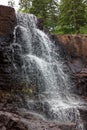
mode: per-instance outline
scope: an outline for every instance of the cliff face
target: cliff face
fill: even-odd
[[[60,46],[61,50],[61,55],[63,55],[67,62],[68,67],[71,73],[72,76],[73,74],[74,83],[75,81],[76,90],[78,94],[87,96],[87,35],[54,35],[51,37],[55,40],[55,44],[59,46]]]
[[[0,6],[0,89],[7,89],[11,86],[12,76],[12,52],[11,43],[13,40],[13,32],[16,20],[15,12],[13,8],[4,6]]]
[[[16,21],[15,10],[13,8],[4,6],[0,6],[0,42],[5,41],[3,42],[7,41],[5,42],[10,42],[11,41],[13,37],[13,33],[14,27]]]
[[[82,35],[78,34],[80,35],[53,35],[54,40],[55,38],[56,43],[60,43],[61,44],[66,48],[67,54],[71,56],[72,58],[76,57],[74,58],[82,58],[80,59],[85,60],[86,63],[87,61],[86,62],[87,54],[87,35]]]

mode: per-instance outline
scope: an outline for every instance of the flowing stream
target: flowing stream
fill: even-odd
[[[27,85],[26,87],[29,87],[29,85],[34,84],[38,87],[38,101],[43,103],[45,105],[46,104],[50,107],[42,108],[44,109],[48,109],[48,110],[44,110],[44,114],[47,111],[48,111],[45,115],[49,116],[49,120],[50,119],[60,122],[68,122],[73,123],[71,122],[76,122],[79,129],[80,130],[84,130],[83,124],[80,118],[80,114],[78,108],[79,105],[81,101],[74,95],[70,93],[70,89],[69,78],[63,71],[63,66],[59,55],[57,51],[56,53],[56,48],[47,35],[43,32],[37,28],[37,20],[35,16],[31,14],[23,14],[19,13],[18,15],[17,13],[17,26],[15,27],[14,36],[14,41],[12,45],[13,49],[13,54],[14,60],[13,58],[14,67],[18,75],[18,79],[20,77],[25,81]],[[33,103],[35,102],[29,100],[28,103]]]

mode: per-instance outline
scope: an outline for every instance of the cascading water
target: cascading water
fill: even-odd
[[[79,101],[76,102],[74,96],[74,100],[69,91],[70,87],[68,83],[68,76],[64,73],[62,68],[62,64],[59,59],[59,54],[56,53],[54,44],[53,44],[45,33],[36,28],[37,21],[36,17],[34,15],[22,14],[18,13],[20,14],[17,14],[17,26],[15,27],[14,38],[14,43],[12,44],[13,50],[13,54],[14,60],[13,58],[14,67],[19,76],[27,83],[27,86],[25,87],[29,87],[29,85],[34,84],[38,87],[38,100],[44,104],[46,103],[49,105],[49,109],[47,115],[49,115],[49,118],[55,120],[57,120],[59,122],[74,122],[78,123],[77,128],[78,126],[79,130],[83,130],[83,124],[80,123],[81,121],[78,108]]]

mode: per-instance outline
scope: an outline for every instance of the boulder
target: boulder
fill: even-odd
[[[15,10],[13,8],[6,6],[0,5],[0,42],[3,42],[7,41],[7,42],[12,40],[14,27],[16,23],[16,21]]]

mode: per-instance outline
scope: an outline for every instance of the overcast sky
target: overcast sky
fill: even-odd
[[[8,5],[8,1],[10,0],[0,0],[0,5]],[[17,11],[18,7],[19,0],[13,0],[15,1],[15,5],[14,7]]]

